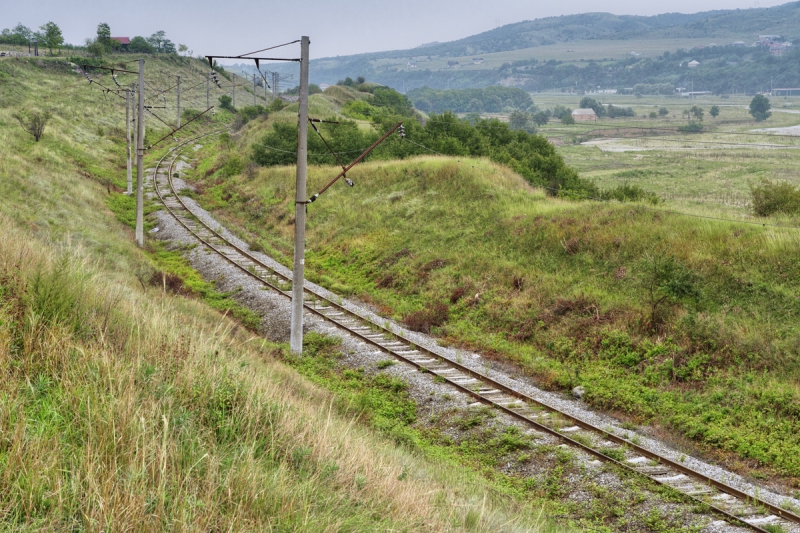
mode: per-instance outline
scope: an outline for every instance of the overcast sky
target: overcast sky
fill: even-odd
[[[526,0],[323,0],[283,1],[227,0],[223,2],[208,0],[140,0],[132,2],[112,2],[108,0],[48,0],[22,1],[2,0],[0,12],[0,28],[13,27],[18,21],[34,29],[51,20],[61,27],[67,42],[78,44],[95,35],[97,23],[108,22],[114,36],[146,36],[163,29],[174,43],[186,43],[195,55],[237,55],[295,39],[302,35],[310,35],[312,58],[409,48],[433,41],[445,42],[476,34],[502,25],[543,17],[599,11],[621,14],[651,15],[667,12],[691,13],[705,10],[768,7],[783,4],[787,0],[650,0],[608,0],[601,2],[586,0],[562,0],[556,3]]]

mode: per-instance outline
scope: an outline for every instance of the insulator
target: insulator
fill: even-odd
[[[352,187],[354,186],[354,182],[348,178],[345,178],[345,180],[346,184],[350,187]]]

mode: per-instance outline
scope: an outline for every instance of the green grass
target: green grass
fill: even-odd
[[[119,128],[124,109],[52,58],[43,63],[0,59],[0,138],[5,150],[0,162],[0,429],[0,528],[7,530],[119,530],[162,531],[166,529],[324,531],[430,531],[551,531],[535,505],[495,498],[491,486],[472,474],[465,485],[462,476],[400,447],[347,415],[320,407],[334,404],[335,398],[274,359],[286,348],[265,343],[240,326],[254,316],[248,311],[233,322],[229,316],[241,311],[190,268],[179,251],[169,251],[151,242],[144,251],[132,244],[131,201],[118,193],[126,181]],[[54,118],[40,143],[35,143],[10,119],[13,110],[37,106],[53,110]],[[181,71],[188,80],[200,64],[148,59],[154,82],[168,82],[155,73]],[[165,151],[162,147],[147,157],[149,165]],[[232,117],[217,115],[215,121],[224,123]],[[389,390],[403,388],[392,381]]]
[[[431,325],[432,332],[458,344],[513,361],[545,386],[565,389],[584,384],[589,404],[665,426],[706,446],[751,459],[786,476],[800,476],[800,448],[793,405],[799,402],[797,357],[798,271],[787,258],[798,252],[799,232],[718,222],[669,214],[670,203],[654,211],[631,204],[578,203],[549,199],[509,171],[484,160],[423,158],[404,162],[369,163],[348,173],[356,188],[333,187],[309,209],[307,265],[310,279],[378,305],[388,315],[400,321],[423,309],[445,305],[445,322]],[[247,238],[266,242],[288,262],[291,250],[293,170],[262,168],[254,179],[231,178],[224,182],[237,200],[218,210],[232,225],[239,225]],[[655,309],[648,302],[648,261],[666,254],[690,275],[697,298],[667,299]],[[683,174],[694,162],[673,168],[659,160],[644,168],[621,164],[634,158],[617,159],[619,182],[634,183],[654,192],[665,172],[689,182]],[[309,174],[309,191],[318,188],[335,172],[333,168],[312,167]]]

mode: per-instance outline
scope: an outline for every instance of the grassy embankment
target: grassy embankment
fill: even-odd
[[[352,419],[352,407],[312,385],[272,357],[283,353],[283,347],[265,344],[198,299],[175,295],[147,283],[153,274],[180,257],[157,247],[142,251],[132,245],[132,230],[114,219],[127,220],[128,208],[116,192],[124,185],[124,161],[119,129],[123,109],[53,59],[43,63],[0,60],[0,140],[7,155],[0,160],[0,491],[0,522],[8,529],[266,530],[317,531],[433,530],[540,531],[538,506],[504,498],[469,471],[453,469],[446,461],[437,465],[375,436]],[[50,109],[55,116],[38,144],[14,123],[12,112],[33,107]],[[192,277],[180,263],[183,285],[191,287]],[[148,64],[169,70],[171,62],[150,60]],[[368,419],[372,412],[365,408],[357,412]]]
[[[310,277],[345,295],[355,295],[380,307],[385,314],[441,336],[443,341],[476,348],[494,358],[513,361],[544,385],[564,389],[585,385],[588,403],[699,443],[707,452],[759,477],[773,472],[796,480],[800,475],[800,440],[797,436],[798,379],[798,269],[789,259],[798,253],[799,232],[683,217],[634,205],[565,202],[545,197],[511,172],[486,161],[429,157],[411,161],[369,163],[349,173],[357,187],[335,187],[310,208],[307,263]],[[247,238],[289,261],[291,248],[293,171],[289,168],[250,169],[246,176],[225,178],[214,172],[226,157],[240,157],[259,136],[245,132],[237,148],[207,159],[195,176],[207,180],[204,201],[227,220],[244,228]],[[313,191],[335,174],[335,169],[315,167],[310,170],[309,191]]]

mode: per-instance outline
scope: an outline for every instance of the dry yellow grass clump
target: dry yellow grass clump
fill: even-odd
[[[33,240],[0,218],[0,522],[6,527],[61,530],[295,531],[460,530],[466,525],[481,530],[532,530],[523,519],[506,520],[507,514],[480,486],[460,487],[466,480],[379,439],[335,412],[330,397],[269,356],[277,347],[248,336],[232,322],[190,300],[110,280],[106,273],[90,266],[93,260],[83,249],[48,245]]]

